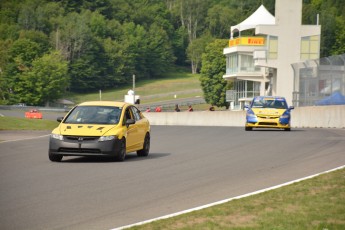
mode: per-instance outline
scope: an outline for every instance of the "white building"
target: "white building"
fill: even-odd
[[[226,73],[222,78],[234,82],[234,89],[227,92],[227,100],[231,102],[230,109],[243,109],[244,104],[248,102],[255,96],[263,95],[284,96],[290,105],[292,105],[294,78],[294,72],[291,64],[310,59],[319,59],[321,26],[319,25],[302,25],[302,0],[276,0],[275,13],[275,17],[262,5],[249,17],[238,25],[231,27],[231,36],[229,42],[229,47],[226,47],[223,52],[226,57]],[[242,31],[255,29],[255,36],[241,36]]]

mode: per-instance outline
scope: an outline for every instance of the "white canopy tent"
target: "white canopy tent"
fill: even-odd
[[[235,26],[231,26],[231,40],[233,37],[234,32],[239,32],[250,29],[254,29],[257,25],[275,25],[275,18],[262,4],[253,14],[243,21]]]

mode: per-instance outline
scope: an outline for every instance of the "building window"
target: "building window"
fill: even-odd
[[[268,59],[277,59],[278,57],[278,37],[276,36],[269,36],[268,39]]]
[[[249,55],[241,55],[241,72],[253,72],[254,70],[254,64],[253,57]]]
[[[227,65],[226,72],[226,74],[233,74],[238,72],[238,54],[229,54],[231,55],[227,55],[227,60],[226,58],[227,62],[226,65]]]
[[[247,85],[246,99],[247,98],[252,98],[256,96],[259,96],[260,94],[260,82],[252,81],[246,81]]]
[[[250,73],[257,72],[261,72],[261,68],[258,66],[254,66],[254,62],[253,57],[252,55],[243,54],[239,54],[237,53],[235,54],[231,54],[226,56],[226,66],[227,66],[226,70],[226,74],[231,75],[231,74],[235,74],[239,72],[245,72]]]
[[[319,57],[319,43],[320,37],[317,35],[313,36],[301,37],[301,47],[300,54],[301,60],[318,59]]]
[[[238,56],[240,56],[240,66],[241,72],[247,72],[251,73],[256,72],[261,72],[261,68],[258,66],[254,66],[254,60],[252,55],[249,55],[243,54]]]
[[[256,96],[260,96],[260,82],[244,80],[235,80],[234,85],[234,109],[242,109],[243,103],[241,107],[241,101],[246,100],[250,100],[254,97]]]

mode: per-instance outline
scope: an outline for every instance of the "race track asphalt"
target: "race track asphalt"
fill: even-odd
[[[0,142],[0,229],[110,229],[165,215],[273,186],[345,165],[345,129],[294,129],[290,132],[275,130],[259,130],[247,132],[242,128],[224,127],[156,126],[152,126],[152,139],[150,155],[146,158],[138,158],[135,153],[130,153],[124,162],[115,162],[104,158],[65,157],[61,163],[50,162],[47,155],[48,145],[48,136],[39,134],[37,138],[16,141]]]

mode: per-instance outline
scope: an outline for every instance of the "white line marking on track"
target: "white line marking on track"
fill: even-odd
[[[12,142],[26,140],[35,139],[48,136],[51,134],[46,134],[48,135],[45,135],[34,137],[20,139],[8,140],[4,141],[0,141],[0,145],[1,143]]]
[[[299,182],[319,176],[323,174],[329,173],[337,170],[345,168],[345,165],[339,167],[323,172],[309,176],[295,180],[278,185],[271,187],[263,189],[250,193],[226,199],[212,203],[189,209],[174,213],[159,217],[132,224],[115,228],[111,229],[112,230],[119,230],[141,225],[149,223],[155,221],[169,218],[184,214],[195,211],[221,204],[234,200],[243,198],[262,193],[268,191],[283,187],[291,184]]]

